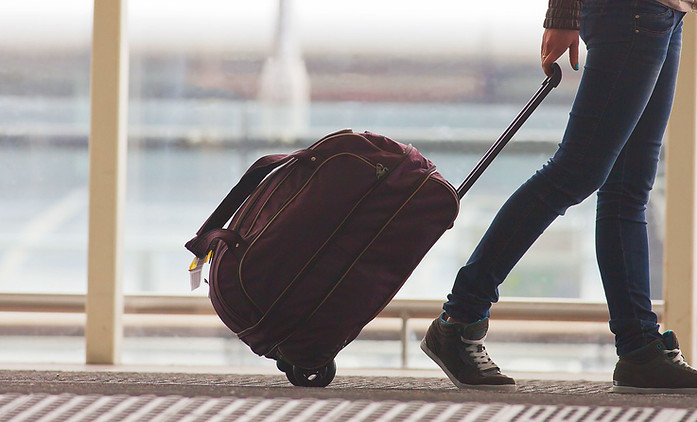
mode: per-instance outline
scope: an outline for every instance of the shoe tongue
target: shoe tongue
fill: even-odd
[[[467,325],[463,329],[462,336],[469,340],[480,340],[484,338],[488,330],[489,321],[488,317],[477,322]]]
[[[662,335],[663,341],[666,347],[666,349],[671,350],[679,349],[679,346],[677,337],[674,332],[669,330],[669,331],[664,332]]]

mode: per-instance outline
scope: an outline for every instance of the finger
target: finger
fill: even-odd
[[[543,58],[542,63],[542,69],[546,76],[551,76],[553,72],[552,71],[552,67],[551,63],[546,62],[545,59],[546,58]]]
[[[558,57],[557,55],[556,55],[549,54],[542,57],[542,66],[544,73],[548,76],[552,76],[553,73],[552,66],[555,62]]]
[[[541,53],[541,65],[544,73],[548,76],[550,76],[552,72],[551,66],[548,62],[549,53],[548,48],[548,33],[549,32],[545,31],[542,41],[541,50],[540,55]]]
[[[572,43],[569,48],[569,58],[571,66],[574,70],[579,70],[579,45],[577,41],[573,43]]]
[[[549,55],[550,57],[549,51],[547,51],[546,45],[543,44],[543,47],[541,53],[541,65],[544,72],[547,76],[550,76],[552,71],[551,69],[551,65],[549,62]]]

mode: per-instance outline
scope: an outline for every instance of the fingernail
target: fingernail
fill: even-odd
[[[577,63],[575,63],[573,67],[575,71],[579,70],[579,64]]]

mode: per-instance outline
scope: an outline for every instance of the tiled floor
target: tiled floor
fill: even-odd
[[[391,375],[369,373],[338,376],[327,388],[293,387],[281,374],[222,373],[132,371],[87,367],[82,370],[63,371],[58,369],[28,370],[0,369],[0,422],[33,421],[49,422],[68,421],[378,421],[636,421],[666,421],[697,422],[697,396],[681,395],[623,395],[611,393],[608,381],[544,379],[519,379],[517,392],[500,392],[456,389],[447,379],[428,372],[423,377],[396,372]]]
[[[227,397],[223,398],[170,396],[86,395],[65,394],[55,395],[41,393],[37,394],[0,394],[0,420],[11,422],[28,421],[42,422],[115,421],[176,421],[180,422],[209,421],[281,421],[290,422],[311,421],[315,422],[344,421],[430,421],[434,422],[457,421],[575,421],[581,422],[602,421],[697,421],[697,409],[606,406],[533,405],[500,403],[403,401],[389,400],[373,401],[369,400],[262,398],[258,397],[246,398]]]

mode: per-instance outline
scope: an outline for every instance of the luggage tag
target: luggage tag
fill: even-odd
[[[202,259],[195,257],[191,264],[189,268],[190,281],[191,291],[195,291],[199,286],[200,288],[202,271],[205,263],[209,262],[209,261],[212,256],[213,251],[209,251],[206,257]],[[204,278],[204,282],[208,282]]]

